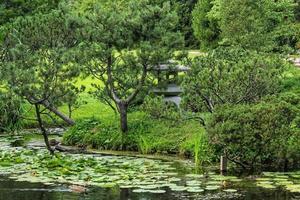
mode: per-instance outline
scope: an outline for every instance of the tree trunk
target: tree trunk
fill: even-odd
[[[122,102],[118,104],[120,115],[120,121],[121,131],[124,133],[126,133],[128,130],[127,112],[128,106],[126,103]]]
[[[68,104],[68,115],[70,116],[68,116],[71,120],[72,118],[72,105],[70,104]]]
[[[58,108],[53,107],[49,102],[45,101],[44,103],[43,101],[43,104],[45,107],[56,115],[68,124],[71,125],[75,125],[75,121],[70,118],[58,110],[56,109]]]
[[[226,156],[221,156],[220,163],[220,169],[221,173],[226,172],[227,172],[227,160]]]
[[[35,104],[36,116],[38,121],[39,127],[41,131],[44,138],[44,141],[48,150],[52,156],[54,153],[54,151],[51,146],[49,142],[49,141],[46,129],[44,127],[42,119],[40,113],[40,109],[38,104]]]

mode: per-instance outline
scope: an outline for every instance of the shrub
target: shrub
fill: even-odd
[[[144,103],[142,107],[145,112],[155,119],[163,119],[176,120],[176,121],[180,119],[180,115],[178,107],[170,102],[165,102],[163,98],[163,96],[153,97],[148,96],[147,98],[146,96]]]
[[[218,109],[213,115],[208,125],[207,131],[211,142],[215,144],[220,154],[224,153],[229,159],[242,166],[248,168],[252,168],[255,166],[272,166],[277,168],[286,169],[289,159],[298,159],[297,155],[294,150],[295,143],[299,144],[300,138],[298,132],[299,121],[297,121],[299,109],[290,103],[284,100],[276,100],[268,102],[263,102],[253,105],[226,105]]]

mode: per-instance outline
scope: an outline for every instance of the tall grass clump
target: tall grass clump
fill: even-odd
[[[13,132],[20,129],[22,126],[22,119],[23,109],[21,100],[14,95],[10,93],[2,92],[4,93],[0,93],[0,113],[1,111],[0,120],[0,132]]]

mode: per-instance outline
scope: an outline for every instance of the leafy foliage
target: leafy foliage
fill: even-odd
[[[299,0],[295,0],[296,6],[295,11],[295,15],[298,22],[300,22],[300,1]]]
[[[174,32],[178,19],[176,12],[172,11],[169,1],[162,3],[146,0],[140,1],[132,0],[124,2],[109,2],[98,4],[97,3],[90,9],[86,11],[83,20],[80,22],[83,27],[81,31],[82,40],[79,53],[80,58],[84,58],[85,65],[89,75],[93,76],[98,80],[93,85],[103,101],[111,106],[115,104],[116,110],[120,113],[121,125],[122,132],[127,132],[127,112],[128,108],[142,89],[146,81],[148,71],[154,66],[167,61],[172,58],[174,51],[184,42],[179,32]]]
[[[79,70],[70,63],[68,57],[69,57],[68,50],[75,45],[74,35],[69,25],[66,24],[65,17],[61,11],[54,11],[48,14],[42,15],[29,16],[25,18],[20,18],[10,25],[3,44],[1,47],[1,60],[0,62],[1,72],[10,90],[18,95],[32,104],[40,104],[47,107],[59,105],[64,100],[63,97],[70,93],[75,88],[73,78],[79,75]]]
[[[57,8],[59,1],[60,0],[2,0],[0,4],[0,26],[9,22],[11,22],[17,18],[23,16],[36,14],[40,12],[45,13],[49,12],[52,9]]]
[[[198,43],[198,42],[193,33],[192,22],[192,12],[197,2],[197,0],[173,0],[170,2],[175,2],[175,8],[178,14],[179,18],[179,22],[177,26],[178,31],[180,31],[184,37],[185,42],[185,46],[189,48],[193,48],[197,47]]]
[[[222,43],[230,45],[237,45],[249,49],[253,49],[263,51],[275,51],[273,50],[283,51],[287,47],[295,44],[295,29],[291,28],[295,19],[294,13],[295,5],[293,0],[282,0],[278,1],[272,0],[262,0],[264,1],[256,0],[251,1],[243,0],[215,0],[212,10],[210,13],[211,17],[218,20],[221,31]]]
[[[42,114],[54,120],[51,114],[53,113],[62,119],[67,123],[71,125],[76,122],[57,110],[57,106],[61,104],[64,100],[73,98],[64,98],[76,93],[71,91],[75,89],[74,82],[74,77],[78,76],[81,72],[70,61],[68,51],[77,44],[72,28],[72,24],[67,24],[65,14],[61,11],[54,11],[47,14],[40,14],[19,18],[9,25],[5,34],[4,39],[0,47],[0,60],[1,76],[5,78],[5,86],[13,93],[18,95],[21,99],[26,101],[34,107],[36,112],[36,120],[44,137],[46,145],[51,154],[55,151],[50,147],[48,139],[47,132],[44,126]]]
[[[163,96],[155,97],[148,97],[150,96],[146,97],[144,103],[142,107],[142,109],[152,117],[155,119],[166,119],[178,121],[180,118],[180,114],[178,109],[177,106],[169,102],[165,102],[163,98],[165,98]]]
[[[284,100],[276,100],[278,99],[268,102],[263,102],[253,105],[226,105],[218,109],[213,115],[207,129],[210,141],[216,145],[221,153],[224,153],[231,160],[244,167],[253,167],[259,165],[276,167],[280,169],[287,169],[288,165],[289,159],[297,159],[298,155],[290,145],[299,140],[299,122],[298,117],[299,109],[289,102]]]
[[[18,129],[21,128],[21,118],[24,112],[22,108],[22,101],[16,96],[10,93],[5,92],[1,92],[0,95],[0,110],[1,114],[0,121],[0,132],[10,132]]]
[[[203,49],[207,49],[216,47],[220,39],[220,32],[218,22],[217,20],[209,16],[209,12],[210,12],[213,6],[213,1],[211,0],[199,0],[194,9],[192,17],[193,17],[193,23],[192,23],[195,36],[200,42],[201,48]]]
[[[228,103],[232,104],[247,103],[251,103],[260,100],[263,96],[277,92],[284,67],[287,63],[278,56],[269,54],[261,54],[254,52],[233,48],[220,48],[208,53],[208,55],[196,58],[192,63],[191,69],[185,78],[183,85],[184,90],[183,97],[185,107],[193,111],[213,112],[217,106]]]

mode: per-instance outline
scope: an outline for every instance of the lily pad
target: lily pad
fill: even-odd
[[[203,178],[204,176],[205,175],[193,174],[187,174],[186,177],[189,178]]]
[[[257,186],[267,189],[276,189],[277,187],[271,184],[267,183],[258,183]]]
[[[194,193],[200,193],[204,192],[204,189],[198,188],[189,188],[188,187],[187,192]]]
[[[221,187],[217,185],[209,185],[207,186],[206,186],[205,190],[211,191],[220,189]]]
[[[119,187],[122,189],[130,189],[135,187],[132,185],[120,185]]]
[[[170,187],[170,189],[173,191],[182,192],[187,190],[187,188],[183,186],[178,186],[174,187]]]
[[[231,193],[236,193],[238,191],[235,189],[225,189],[222,191],[226,192]]]
[[[154,189],[161,187],[158,185],[145,185],[138,187],[141,189],[149,190]]]
[[[167,192],[164,190],[149,190],[148,192],[156,194],[162,194]]]
[[[137,193],[144,193],[148,192],[148,190],[140,189],[134,189],[136,190],[132,190],[132,192]]]

